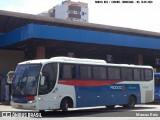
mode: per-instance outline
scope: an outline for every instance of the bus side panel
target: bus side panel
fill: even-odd
[[[57,86],[58,90],[56,94],[57,94],[58,97],[59,95],[59,100],[58,98],[59,104],[59,109],[60,107],[60,106],[62,99],[66,97],[70,97],[73,101],[73,107],[77,106],[76,105],[76,100],[74,99],[76,99],[75,95],[76,95],[75,91],[75,87],[71,85],[58,84]]]
[[[63,98],[64,99],[66,97],[70,97],[73,101],[75,107],[75,91],[74,86],[59,84],[58,84],[56,85],[54,90],[48,94],[44,95],[40,95],[39,97],[41,97],[41,101],[40,99],[38,105],[39,106],[39,110],[43,110],[56,109],[60,109],[60,105]]]
[[[138,84],[121,84],[123,87],[122,86],[123,92],[120,92],[122,93],[118,96],[120,97],[116,99],[125,99],[125,103],[121,104],[118,105],[128,104],[128,100],[131,95],[134,95],[136,98],[136,103],[141,103],[141,98],[140,85]]]
[[[110,87],[111,97],[113,99],[111,99],[113,103],[113,105],[123,105],[128,104],[128,100],[131,95],[134,95],[136,98],[137,103],[140,103],[141,101],[141,95],[140,88],[139,84],[116,84],[108,86]],[[107,104],[110,105],[110,104],[111,103]],[[124,81],[123,83],[125,83]]]
[[[135,84],[113,84],[113,85],[95,86],[77,86],[75,87],[76,95],[76,103],[77,107],[86,107],[99,106],[116,105],[123,105],[128,103],[128,99],[130,95],[135,95],[137,100],[137,103],[140,103],[140,89],[139,85]]]
[[[76,101],[77,99],[76,103],[77,107],[87,107],[98,106],[106,104],[107,102],[108,100],[108,102],[111,101],[110,98],[110,93],[107,86],[86,86],[88,87],[84,86],[77,86],[75,87],[76,93]]]

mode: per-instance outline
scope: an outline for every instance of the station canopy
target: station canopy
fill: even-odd
[[[94,56],[103,56],[109,54],[123,57],[129,55],[127,56],[135,55],[139,53],[142,53],[148,55],[146,56],[152,55],[155,57],[160,55],[160,49],[149,49],[132,47],[128,46],[114,45],[109,45],[96,43],[92,43],[86,42],[88,43],[69,41],[71,42],[65,41],[56,41],[50,40],[46,38],[32,38],[27,40],[2,47],[4,49],[28,50],[35,50],[35,47],[39,45],[39,46],[44,45],[46,46],[47,53],[49,57],[55,55],[58,53],[62,55],[63,55],[67,52],[73,52],[80,55],[77,57],[81,57],[82,54],[91,58],[94,58]],[[34,15],[21,13],[12,12],[0,10],[0,35],[2,35],[10,32],[27,25],[30,24],[40,25],[55,26],[65,28],[70,28],[82,30],[93,31],[104,32],[113,33],[121,35],[121,34],[131,36],[136,36],[145,38],[160,39],[160,33],[153,32],[134,29],[128,28],[119,27],[106,25],[98,24],[83,22],[79,22],[66,20],[43,16]]]

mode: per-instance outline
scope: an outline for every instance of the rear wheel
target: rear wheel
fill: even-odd
[[[134,107],[136,103],[136,98],[134,96],[130,96],[128,100],[128,104],[123,106],[126,108],[134,108]]]

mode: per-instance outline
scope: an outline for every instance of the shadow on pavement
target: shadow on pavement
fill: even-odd
[[[76,110],[72,110],[67,112],[55,111],[47,111],[42,113],[43,118],[46,117],[116,117],[113,115],[118,114],[119,114],[123,113],[124,115],[124,111],[127,115],[127,112],[131,112],[135,110],[140,110],[144,109],[142,110],[149,109],[155,109],[155,107],[136,107],[132,109],[126,109],[122,107],[118,107],[113,109],[108,109],[104,107],[105,108],[96,108]]]
[[[154,102],[146,103],[148,105],[160,105],[160,101],[152,101]]]

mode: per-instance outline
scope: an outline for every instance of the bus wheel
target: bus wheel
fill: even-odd
[[[116,106],[114,105],[105,106],[109,109],[112,109]]]
[[[39,113],[45,113],[45,110],[39,110]]]
[[[63,112],[67,112],[69,107],[69,104],[67,99],[63,99],[61,103],[61,109]]]
[[[128,104],[125,106],[128,108],[134,108],[135,104],[136,104],[136,100],[135,96],[130,96],[128,100]]]

